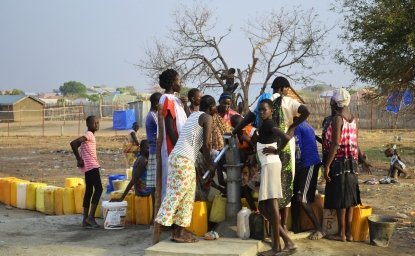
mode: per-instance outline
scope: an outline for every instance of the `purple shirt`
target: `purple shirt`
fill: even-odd
[[[146,130],[146,134],[149,145],[149,154],[156,154],[156,150],[157,130],[157,122],[158,118],[157,117],[157,113],[152,111],[149,111],[146,117],[146,123],[145,121]]]

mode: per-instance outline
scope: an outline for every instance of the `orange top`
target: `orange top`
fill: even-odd
[[[249,142],[250,141],[256,129],[250,124],[249,124],[242,130],[242,134],[247,136],[249,138]],[[239,144],[239,149],[248,149],[249,147],[249,146],[248,142],[244,141],[243,142]]]

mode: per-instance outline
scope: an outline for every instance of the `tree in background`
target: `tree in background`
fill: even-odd
[[[350,67],[359,80],[377,86],[379,95],[387,95],[391,91],[402,91],[408,88],[414,88],[415,76],[415,1],[411,0],[343,0],[337,11],[343,14],[345,18],[344,31],[342,37],[347,46],[347,50],[338,52],[337,57],[340,63],[343,63]]]
[[[21,90],[17,89],[14,89],[6,91],[5,90],[4,95],[25,95],[25,93]]]
[[[263,78],[261,93],[265,90],[266,85],[274,75],[284,75],[295,81],[308,80],[316,73],[312,70],[313,65],[322,57],[325,49],[324,39],[330,29],[326,29],[318,20],[318,16],[314,10],[303,11],[298,8],[288,11],[282,9],[261,14],[258,19],[249,21],[243,29],[246,35],[247,42],[252,47],[249,52],[239,54],[249,54],[250,58],[249,63],[235,67],[236,71],[234,79],[241,85],[237,92],[242,98],[244,112],[248,111],[249,90],[254,73]],[[218,86],[226,89],[226,80],[221,79],[228,74],[231,68],[223,51],[223,42],[231,33],[231,26],[221,34],[217,33],[214,12],[206,6],[200,5],[190,7],[182,6],[174,14],[173,26],[170,30],[165,42],[159,40],[155,40],[152,48],[146,49],[146,58],[136,65],[143,70],[146,75],[157,80],[159,74],[167,68],[174,68],[183,76],[183,80],[188,84],[193,84],[202,89],[206,86]]]
[[[92,102],[99,102],[101,99],[101,95],[99,94],[90,94],[92,95],[88,95],[87,98]]]
[[[132,86],[125,86],[127,87],[122,87],[116,88],[116,91],[121,92],[119,93],[123,94],[137,95],[135,88]]]
[[[60,85],[59,90],[63,96],[68,97],[85,97],[87,89],[85,85],[79,82],[75,81],[71,81],[64,83],[62,87]]]

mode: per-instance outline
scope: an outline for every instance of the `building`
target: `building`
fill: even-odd
[[[40,121],[43,119],[45,103],[39,99],[33,96],[21,95],[0,95],[0,122],[6,122],[29,121]]]

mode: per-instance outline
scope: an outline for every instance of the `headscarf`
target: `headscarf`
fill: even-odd
[[[337,106],[341,108],[346,107],[349,105],[351,97],[349,92],[343,88],[338,88],[340,89],[336,89],[333,94],[332,99],[336,102]]]
[[[223,101],[221,100],[232,99],[231,94],[230,94],[226,92],[225,92],[221,94],[219,98],[219,102]]]

